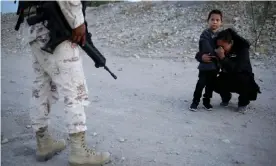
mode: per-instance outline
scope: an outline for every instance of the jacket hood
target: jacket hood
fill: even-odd
[[[247,40],[243,37],[238,34],[237,32],[230,28],[228,28],[229,31],[232,35],[234,43],[233,47],[234,45],[234,47],[245,48],[249,49],[251,44],[250,44],[248,40]]]
[[[232,49],[238,48],[240,49],[245,48],[249,49],[251,44],[246,39],[240,35],[234,30],[230,28],[223,30],[218,33],[229,33],[228,34],[230,33],[232,37],[233,42],[234,42],[233,46],[234,48]],[[215,40],[217,40],[217,37],[220,35],[218,34],[218,35]]]

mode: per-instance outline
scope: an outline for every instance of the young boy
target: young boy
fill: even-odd
[[[205,86],[205,93],[203,96],[203,104],[206,109],[210,111],[213,108],[211,104],[210,105],[210,100],[212,97],[214,82],[215,79],[219,70],[218,64],[216,58],[215,48],[215,43],[213,39],[215,37],[219,30],[221,26],[222,22],[222,12],[218,10],[213,10],[209,13],[208,18],[208,28],[204,30],[200,36],[199,45],[199,51],[196,56],[196,58],[200,63],[198,67],[199,71],[199,73],[198,77],[199,77],[193,97],[193,101],[190,107],[191,112],[192,111],[196,111],[204,88]]]

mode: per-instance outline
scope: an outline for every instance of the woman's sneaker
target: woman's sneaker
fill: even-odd
[[[230,102],[222,102],[221,101],[220,106],[227,107],[228,107],[229,103]]]
[[[203,103],[204,107],[209,111],[212,111],[213,107],[210,103]]]
[[[194,112],[198,111],[197,110],[198,104],[194,102],[190,105],[190,108],[189,109]]]
[[[228,102],[226,102],[222,101],[220,104],[220,106],[227,107],[228,107],[229,103],[230,99],[231,101],[232,96],[231,92],[229,98]]]
[[[248,111],[248,107],[246,106],[239,106],[237,111],[240,113],[244,114]]]

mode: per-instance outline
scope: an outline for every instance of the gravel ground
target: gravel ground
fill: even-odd
[[[130,16],[117,17],[115,10],[119,13],[124,9],[132,9],[130,4],[121,10],[120,5],[110,6],[106,5],[97,9],[92,8],[88,9],[88,19],[91,23],[90,30],[93,34],[93,40],[95,44],[107,58],[108,67],[119,77],[115,81],[105,70],[94,68],[94,62],[83,54],[85,72],[90,92],[89,96],[92,105],[86,108],[88,129],[87,134],[88,144],[98,150],[110,151],[112,155],[112,162],[108,166],[225,166],[276,166],[276,160],[276,105],[275,101],[276,95],[276,69],[270,58],[255,58],[252,62],[257,81],[261,88],[262,92],[256,101],[251,103],[249,112],[244,115],[234,112],[237,104],[237,95],[234,96],[228,109],[219,107],[220,97],[215,93],[213,99],[214,111],[208,112],[203,109],[201,104],[199,112],[192,112],[188,110],[197,78],[197,63],[193,58],[192,50],[187,47],[165,47],[157,42],[152,48],[142,47],[143,40],[139,38],[139,31],[152,36],[148,23],[144,23],[144,30],[139,29],[135,32],[136,24],[143,24]],[[58,166],[67,165],[69,149],[45,163],[37,163],[34,158],[35,148],[35,137],[30,125],[28,110],[33,76],[31,65],[31,59],[30,50],[21,48],[18,37],[12,29],[16,18],[12,15],[4,15],[2,19],[1,79],[2,89],[1,106],[2,136],[1,165],[6,166],[14,165],[27,166],[33,165],[42,166],[47,165]],[[67,138],[64,125],[62,103],[58,103],[52,110],[50,129],[57,138]],[[118,36],[127,41],[123,35],[130,36],[130,31],[118,33],[123,21],[116,24],[116,20],[124,17],[128,20],[133,19],[135,23],[131,24],[131,20],[126,22],[124,29],[132,28],[137,38],[135,43],[128,41],[125,45],[119,44]],[[183,3],[186,8],[192,7],[192,5]],[[197,28],[186,26],[189,31]],[[139,40],[141,45],[137,45]]]

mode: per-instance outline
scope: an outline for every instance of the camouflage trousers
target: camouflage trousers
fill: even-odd
[[[80,51],[78,47],[72,47],[72,43],[68,41],[61,43],[55,50],[54,54],[50,54],[41,50],[42,43],[38,40],[36,40],[30,44],[33,55],[33,69],[35,74],[35,78],[33,82],[30,116],[34,130],[37,131],[39,128],[47,126],[49,122],[49,114],[51,111],[51,105],[60,99],[63,100],[65,107],[64,111],[66,120],[66,126],[68,130],[68,133],[75,133],[87,130],[86,123],[86,116],[84,110],[84,106],[88,105],[88,91],[82,65],[82,60],[80,55]]]

